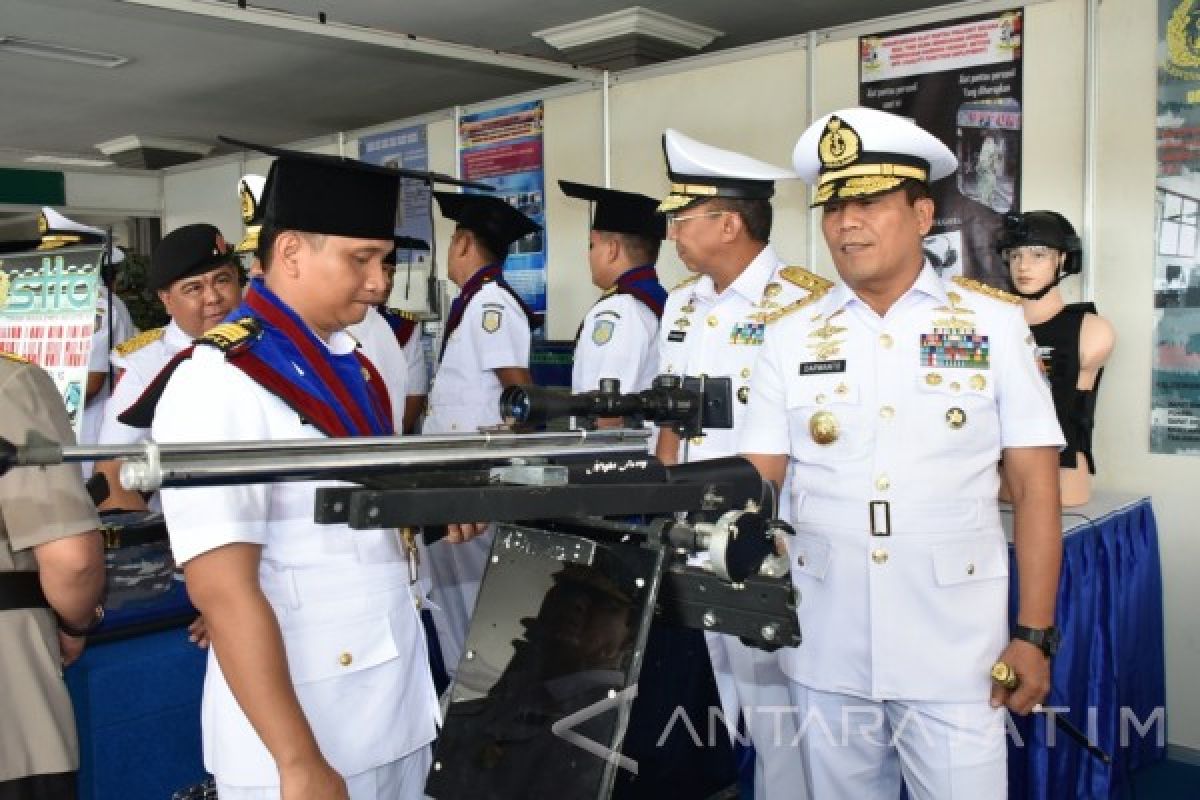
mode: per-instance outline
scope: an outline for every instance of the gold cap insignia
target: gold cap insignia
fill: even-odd
[[[48,221],[44,213],[39,213],[37,220],[38,231],[39,235],[45,235],[49,228]]]
[[[835,115],[828,120],[825,131],[818,143],[818,153],[824,169],[837,169],[853,163],[859,158],[861,150],[861,139],[853,128]]]
[[[243,179],[240,183],[241,217],[244,224],[249,225],[254,221],[257,211],[257,202],[253,192]]]

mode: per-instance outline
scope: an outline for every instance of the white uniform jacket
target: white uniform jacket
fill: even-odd
[[[150,430],[128,426],[118,420],[118,416],[136,402],[142,395],[147,387],[174,356],[192,344],[192,339],[172,320],[167,326],[146,331],[120,344],[112,351],[111,360],[117,376],[115,387],[107,405],[99,436],[99,444],[131,444],[149,439]]]
[[[111,334],[109,320],[109,291],[102,286],[98,293],[95,319],[89,356],[88,371],[94,373],[108,373],[110,353],[114,343],[123,342],[133,337],[138,331],[124,303],[115,292],[111,293],[112,309]],[[85,405],[79,439],[80,444],[96,444],[104,418],[106,403],[113,387],[106,381],[102,389]],[[84,473],[90,474],[90,463]]]
[[[473,433],[481,426],[497,425],[502,421],[498,406],[503,387],[493,370],[508,367],[527,368],[529,363],[531,336],[528,320],[516,299],[506,290],[493,281],[483,285],[470,300],[456,329],[449,336],[429,395],[429,413],[422,428],[422,433]]]
[[[768,319],[806,302],[812,287],[828,283],[802,269],[785,267],[768,244],[735,280],[718,296],[710,276],[699,276],[672,290],[667,298],[659,334],[659,372],[687,376],[728,376],[732,379],[733,429],[709,429],[691,441],[686,451],[688,462],[735,455],[739,452],[737,432],[744,423],[756,362],[765,340]]]
[[[575,349],[571,391],[576,393],[596,390],[601,379],[610,378],[620,380],[620,390],[625,393],[640,391],[649,388],[658,372],[657,339],[659,320],[652,310],[632,294],[613,292],[605,294],[586,314]]]
[[[394,425],[399,432],[402,427],[405,399],[410,390],[408,386],[409,362],[390,326],[377,309],[371,307],[362,321],[348,327],[347,331],[358,341],[362,352],[378,370],[388,390]]]
[[[912,288],[881,318],[841,283],[811,308],[781,320],[773,327],[758,368],[740,450],[747,453],[790,453],[795,541],[791,544],[793,574],[802,599],[798,610],[805,644],[784,652],[784,667],[795,681],[816,689],[887,701],[986,702],[990,689],[989,669],[1008,641],[1008,553],[997,510],[998,462],[1003,448],[1063,445],[1049,390],[1035,362],[1032,339],[1020,307],[995,290],[960,279],[941,280],[927,263]]]
[[[341,525],[315,525],[313,520],[315,482],[211,488],[163,489],[161,494],[176,560],[181,563],[228,543],[247,542],[263,546],[259,581],[278,618],[287,652],[288,667],[302,707],[325,758],[342,775],[352,775],[398,760],[433,740],[438,713],[421,624],[410,591],[406,561],[395,530],[357,531]],[[215,348],[201,347],[171,378],[157,407],[153,428],[156,442],[319,438],[324,434],[302,422],[297,413],[232,365]],[[232,695],[214,655],[210,654],[203,696],[202,719],[205,764],[221,784],[270,787],[278,783],[275,764]],[[346,354],[355,346],[351,337],[338,333],[329,342],[333,351]]]

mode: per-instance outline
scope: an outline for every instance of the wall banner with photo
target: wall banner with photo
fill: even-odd
[[[48,372],[61,393],[73,428],[78,437],[82,421],[93,329],[100,323],[96,310],[99,266],[103,250],[99,245],[0,255],[0,349],[36,363]]]
[[[1200,455],[1200,259],[1198,229],[1200,225],[1200,0],[1159,0],[1159,54],[1156,134],[1158,154],[1154,275],[1154,304],[1156,311],[1156,333],[1154,341],[1150,437],[1151,452]]]
[[[969,276],[1001,289],[1008,289],[1007,271],[993,247],[1005,213],[1019,211],[1022,111],[1022,50],[1023,12],[1016,10],[860,37],[860,104],[908,117],[943,141],[959,157],[959,171],[933,185],[937,216],[924,250],[938,274]]]
[[[482,182],[494,186],[499,197],[544,227],[545,223],[545,199],[543,145],[544,104],[539,100],[467,115],[461,117],[459,129],[459,152],[462,179]],[[535,312],[545,312],[547,307],[546,272],[546,239],[543,231],[538,231],[522,238],[511,246],[504,270],[505,278]]]
[[[410,310],[426,310],[429,305],[426,298],[426,278],[433,270],[433,227],[431,215],[432,194],[427,183],[418,180],[402,179],[396,226],[396,236],[409,237],[425,244],[425,248],[403,248],[398,250],[396,282],[388,302],[388,306]],[[359,158],[369,163],[415,170],[426,170],[430,167],[426,125],[417,125],[383,133],[362,137],[359,141]]]

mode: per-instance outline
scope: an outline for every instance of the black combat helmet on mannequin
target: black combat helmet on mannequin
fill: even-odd
[[[1054,211],[1040,210],[1005,215],[1003,229],[998,239],[996,248],[1006,265],[1010,265],[1009,280],[1013,292],[1024,299],[1033,300],[1041,299],[1066,276],[1080,273],[1082,268],[1082,249],[1080,240],[1070,222],[1060,214]],[[1022,290],[1013,278],[1010,262],[1012,251],[1021,247],[1044,247],[1057,251],[1059,262],[1054,279],[1042,287],[1031,292]]]

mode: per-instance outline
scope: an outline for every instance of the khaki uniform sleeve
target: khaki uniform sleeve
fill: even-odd
[[[46,468],[17,468],[0,478],[0,514],[12,551],[18,551],[61,538],[91,531],[99,527],[96,511],[83,485],[80,468],[77,464],[65,464]],[[20,365],[12,370],[5,369],[0,374],[0,436],[18,445],[24,443],[29,432],[33,431],[60,443],[73,445],[75,441],[60,395],[49,376],[34,365]]]

